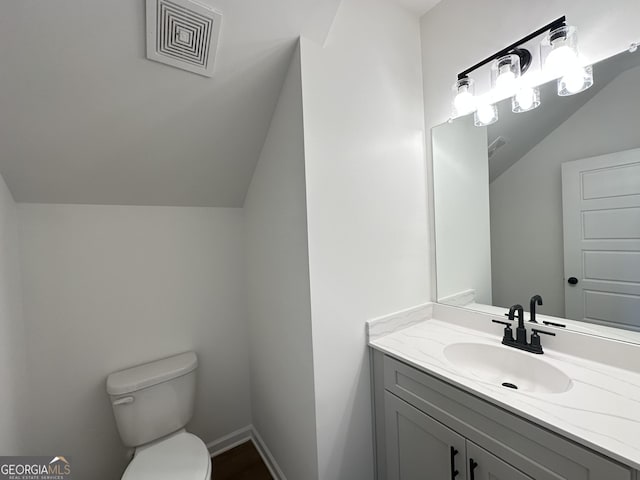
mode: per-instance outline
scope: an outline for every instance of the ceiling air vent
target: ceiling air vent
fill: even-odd
[[[508,140],[501,136],[498,136],[488,147],[488,156],[489,158],[493,157],[499,148],[507,144]]]
[[[206,5],[189,0],[147,0],[147,58],[156,61],[208,77],[212,76],[221,23],[222,15]]]

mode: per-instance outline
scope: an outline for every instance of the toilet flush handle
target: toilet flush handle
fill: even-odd
[[[112,405],[115,406],[133,403],[134,401],[134,397],[132,396],[125,396],[127,397],[122,397],[112,402]]]

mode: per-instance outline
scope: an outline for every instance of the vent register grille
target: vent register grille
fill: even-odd
[[[147,0],[147,58],[208,77],[212,76],[222,16],[210,7],[190,0]]]

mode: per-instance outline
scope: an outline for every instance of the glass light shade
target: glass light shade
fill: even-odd
[[[491,70],[492,74],[492,86],[496,91],[497,97],[507,97],[514,94],[517,86],[517,81],[521,75],[520,59],[518,55],[511,54],[500,57],[493,62]]]
[[[476,107],[474,92],[474,81],[470,78],[466,77],[456,81],[456,82],[453,86],[453,117],[463,116],[473,112]]]
[[[565,73],[562,77],[558,79],[558,96],[568,96],[582,92],[592,86],[594,82],[593,77],[593,70],[592,66],[587,66],[583,67],[578,65]]]
[[[543,39],[540,45],[540,52],[544,70],[553,78],[558,78],[579,64],[578,42],[577,29],[572,26],[563,26],[549,32]]]
[[[474,126],[485,126],[490,125],[494,123],[498,120],[498,112],[496,104],[486,103],[481,103],[478,107],[474,114]]]
[[[540,97],[540,91],[538,87],[522,87],[517,92],[512,99],[512,111],[515,113],[519,113],[529,111],[535,109],[541,104]]]

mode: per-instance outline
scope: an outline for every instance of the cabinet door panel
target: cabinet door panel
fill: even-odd
[[[526,475],[475,444],[467,440],[467,450],[469,474],[468,476],[469,480],[533,480],[531,476]]]
[[[465,442],[464,438],[388,392],[385,392],[385,407],[387,446],[387,480],[466,480],[466,461]]]

